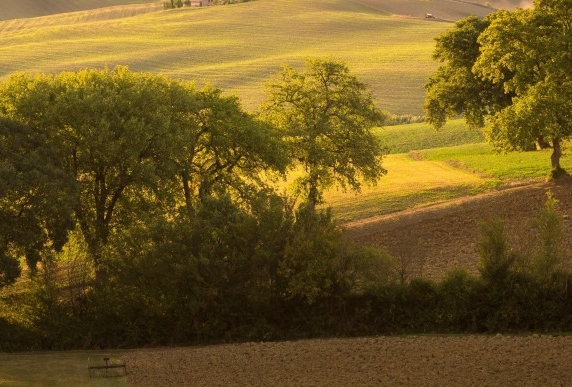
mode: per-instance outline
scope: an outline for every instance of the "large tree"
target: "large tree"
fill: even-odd
[[[277,76],[266,84],[267,100],[262,107],[262,117],[281,131],[283,138],[289,147],[291,158],[301,164],[304,173],[299,180],[300,186],[306,194],[307,204],[312,208],[321,203],[323,190],[337,183],[343,188],[360,189],[362,179],[374,182],[386,172],[381,165],[382,148],[377,138],[372,134],[371,129],[382,124],[385,117],[376,107],[364,84],[351,74],[348,67],[344,63],[332,60],[309,59],[301,72],[286,65]]]
[[[136,222],[142,222],[154,213],[160,214],[178,207],[186,207],[189,214],[193,214],[193,205],[203,197],[229,191],[233,188],[235,193],[252,186],[261,170],[275,166],[283,170],[285,163],[277,139],[267,127],[242,111],[236,98],[222,96],[220,90],[209,88],[198,92],[192,84],[150,74],[134,73],[122,66],[111,70],[87,70],[49,75],[14,75],[0,86],[0,114],[22,123],[44,137],[47,145],[57,156],[64,172],[74,183],[73,211],[93,262],[98,280],[106,278],[105,251],[115,231],[131,227]]]
[[[559,0],[535,0],[533,9],[518,9],[512,12],[502,10],[491,14],[486,20],[469,19],[459,22],[453,29],[437,39],[436,58],[444,62],[427,84],[426,110],[429,121],[437,127],[456,114],[464,114],[470,124],[482,127],[485,123],[484,117],[491,116],[485,131],[486,138],[499,150],[526,150],[531,143],[541,139],[552,144],[551,166],[553,175],[561,173],[560,161],[562,141],[572,136],[572,56],[570,35],[572,31],[572,3]],[[466,46],[455,44],[464,33]],[[470,34],[466,34],[469,25],[475,26]],[[466,88],[467,84],[476,85],[476,88]],[[461,71],[465,76],[458,76]]]

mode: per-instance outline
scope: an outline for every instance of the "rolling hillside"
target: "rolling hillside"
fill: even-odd
[[[31,18],[50,15],[81,11],[121,5],[136,4],[153,3],[149,0],[57,0],[0,0],[0,21],[5,20],[24,18]],[[162,2],[154,2],[157,4],[162,5]]]
[[[262,85],[285,64],[300,66],[306,57],[316,56],[325,57],[330,56],[347,62],[353,72],[369,86],[381,107],[395,114],[421,114],[426,77],[435,69],[436,64],[431,58],[434,37],[444,31],[450,24],[392,17],[380,11],[344,0],[260,0],[236,5],[160,11],[128,18],[113,18],[104,10],[78,12],[39,18],[13,20],[0,22],[0,79],[18,71],[33,72],[55,72],[91,67],[127,65],[134,71],[148,71],[196,81],[200,84],[208,82],[240,97],[247,108],[255,109],[263,97]]]
[[[263,97],[262,84],[279,70],[282,64],[300,66],[304,58],[312,56],[330,56],[347,62],[354,73],[370,87],[379,106],[394,114],[422,114],[423,84],[437,65],[431,58],[435,37],[450,27],[451,23],[440,23],[433,20],[391,15],[432,11],[437,17],[456,18],[476,13],[485,14],[491,10],[483,6],[450,0],[260,0],[236,5],[172,10],[162,10],[161,2],[149,3],[140,0],[46,1],[24,0],[16,3],[0,0],[0,18],[18,11],[18,17],[28,17],[42,13],[58,13],[69,9],[78,11],[41,17],[0,21],[0,79],[18,71],[33,72],[56,72],[91,67],[127,65],[134,71],[148,71],[196,81],[200,84],[207,82],[239,96],[247,109],[256,109]],[[82,8],[99,8],[82,12]]]

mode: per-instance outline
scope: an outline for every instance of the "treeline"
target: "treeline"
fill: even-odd
[[[309,60],[302,72],[286,67],[266,84],[268,99],[256,115],[244,112],[238,99],[212,87],[197,89],[194,84],[155,75],[130,72],[126,67],[38,75],[15,74],[0,85],[0,286],[5,294],[2,314],[8,325],[24,327],[37,339],[31,341],[10,338],[11,328],[4,329],[2,342],[40,348],[117,345],[211,340],[236,329],[246,317],[256,326],[277,298],[320,297],[338,286],[336,260],[341,260],[342,243],[329,215],[319,214],[323,190],[334,184],[358,191],[363,180],[376,181],[385,171],[381,166],[382,146],[369,129],[381,125],[385,116],[375,107],[364,85],[351,75],[345,64],[329,60]],[[11,287],[24,274],[32,279],[32,289],[19,293]],[[286,181],[287,172],[293,170],[295,176]]]
[[[182,230],[172,224],[156,224],[139,232],[146,234],[145,241],[129,239],[112,251],[106,285],[102,287],[84,287],[71,298],[58,285],[58,277],[48,273],[36,279],[33,291],[11,297],[25,317],[34,323],[27,326],[10,324],[2,319],[2,350],[127,347],[150,345],[186,345],[226,342],[279,340],[322,337],[417,333],[569,332],[572,327],[572,296],[569,289],[571,277],[561,266],[569,256],[562,239],[562,218],[555,207],[556,201],[550,197],[534,224],[537,232],[532,251],[519,251],[510,246],[504,224],[498,219],[483,223],[479,251],[481,259],[478,276],[459,270],[451,272],[439,280],[399,277],[395,260],[380,251],[349,246],[327,212],[311,213],[305,207],[285,217],[281,203],[275,202],[274,211],[257,212],[260,222],[224,200],[210,202],[201,213],[201,226]]]

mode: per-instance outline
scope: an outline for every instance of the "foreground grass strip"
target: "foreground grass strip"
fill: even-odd
[[[342,222],[347,222],[391,213],[407,209],[464,196],[468,196],[487,191],[500,185],[501,181],[497,179],[487,178],[456,167],[442,161],[415,160],[406,154],[398,154],[385,157],[383,166],[388,170],[388,174],[380,179],[376,187],[363,187],[361,193],[357,194],[335,190],[331,190],[325,194],[326,205],[333,207],[335,217]]]
[[[67,352],[51,352],[0,354],[0,385],[13,386],[84,386],[88,387],[107,386],[127,386],[127,377],[111,376],[117,374],[110,370],[108,377],[100,376],[90,378],[88,371],[88,358],[90,363],[103,363],[103,358],[108,356],[115,357],[121,356],[118,352],[88,351],[71,351]]]

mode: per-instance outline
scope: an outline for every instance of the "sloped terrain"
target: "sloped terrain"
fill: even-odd
[[[386,13],[411,17],[425,17],[427,13],[432,13],[437,18],[445,20],[457,20],[468,15],[484,16],[496,8],[514,9],[516,7],[529,7],[533,0],[499,0],[485,1],[481,0],[475,1],[451,0],[347,0],[357,4],[364,5]],[[142,0],[68,0],[64,1],[58,0],[21,0],[17,1],[9,0],[0,0],[0,21],[13,19],[37,17],[56,14],[80,11],[131,4],[146,4],[162,5],[162,1]],[[270,0],[258,0],[262,1],[272,1]]]
[[[20,0],[16,1],[12,0],[0,0],[0,21],[5,20],[36,17],[95,9],[107,7],[119,6],[133,4],[150,4],[162,6],[162,2],[155,2],[151,0],[58,0]]]
[[[512,10],[518,7],[524,8],[532,6],[532,0],[508,0],[486,1],[443,0],[349,0],[355,3],[362,5],[390,14],[398,16],[421,18],[426,18],[431,14],[430,20],[437,20],[454,21],[469,16],[474,16],[483,17],[496,9],[502,8]]]
[[[534,240],[534,231],[533,222],[546,200],[546,194],[549,190],[559,202],[559,209],[564,217],[564,223],[567,231],[568,245],[572,252],[572,178],[565,178],[557,183],[530,183],[502,190],[390,215],[357,221],[346,225],[348,234],[353,239],[361,243],[387,249],[400,263],[406,275],[438,278],[449,271],[460,267],[476,274],[479,260],[477,243],[479,239],[481,222],[497,218],[502,219],[506,224],[511,245],[516,250],[530,248]]]

